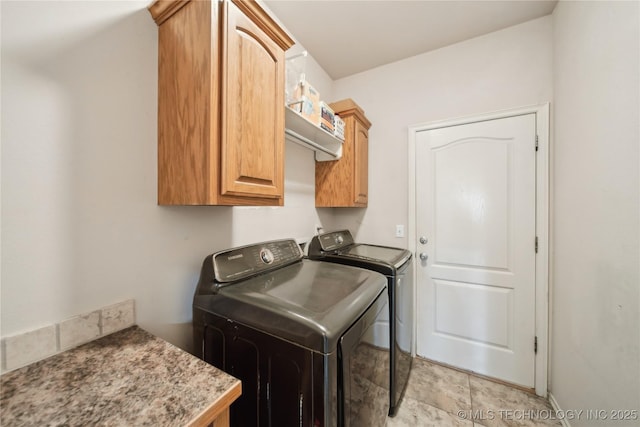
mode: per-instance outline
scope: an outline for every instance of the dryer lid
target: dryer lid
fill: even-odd
[[[401,266],[411,257],[411,253],[406,249],[382,246],[365,244],[358,244],[345,248],[339,255],[355,257],[374,262],[381,262],[397,268]]]

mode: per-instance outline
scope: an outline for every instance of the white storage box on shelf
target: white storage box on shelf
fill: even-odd
[[[306,63],[307,51],[302,52],[285,58],[285,104],[289,105],[295,101],[296,96],[296,92],[300,83],[306,81]]]

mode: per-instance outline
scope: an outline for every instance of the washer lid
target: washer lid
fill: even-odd
[[[196,295],[193,302],[195,306],[318,352],[331,353],[336,349],[339,338],[371,305],[378,298],[387,298],[385,277],[378,273],[354,267],[318,261],[304,260],[283,268],[228,285],[209,295]]]
[[[374,262],[381,262],[397,268],[401,267],[411,256],[410,251],[400,248],[382,246],[365,244],[355,244],[341,251],[339,255],[355,257]]]

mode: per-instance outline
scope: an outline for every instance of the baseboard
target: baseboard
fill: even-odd
[[[550,403],[556,414],[559,413],[563,413],[563,412],[559,405],[557,401],[551,392],[548,392],[548,398]],[[559,420],[563,427],[571,427],[570,423],[569,422],[566,418],[567,417],[563,417]]]

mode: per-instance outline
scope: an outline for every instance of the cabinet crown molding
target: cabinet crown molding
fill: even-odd
[[[255,0],[222,0],[223,1],[231,1],[245,14],[258,24],[262,30],[266,33],[284,50],[288,49],[296,43]],[[155,0],[147,7],[157,25],[161,25],[165,21],[192,0]],[[221,0],[208,0],[218,2]],[[202,1],[200,0],[193,0],[194,1]]]
[[[262,30],[265,31],[276,44],[285,51],[295,44],[294,40],[289,36],[287,32],[283,30],[267,12],[254,0],[222,0],[225,1],[231,1],[246,15],[259,25]]]
[[[330,108],[338,115],[344,117],[344,116],[353,115],[365,126],[367,130],[371,127],[371,123],[366,117],[364,111],[356,102],[349,98],[338,101],[329,104]]]
[[[156,0],[147,7],[152,17],[158,26],[160,25],[184,6],[191,0]]]

